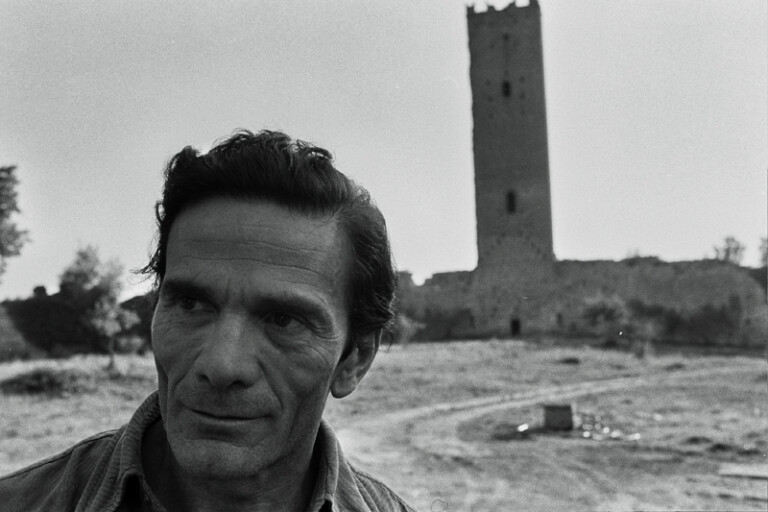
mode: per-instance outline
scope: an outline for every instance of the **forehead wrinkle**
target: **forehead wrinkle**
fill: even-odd
[[[266,235],[283,235],[286,231],[286,225],[276,225],[270,221],[257,218],[241,218],[236,217],[217,222],[213,219],[206,218],[204,228],[212,230],[214,234],[225,229],[234,229],[239,233],[243,234],[244,241],[251,238],[254,228]],[[301,241],[305,239],[318,240],[316,234],[319,229],[329,227],[333,228],[334,239],[341,230],[337,220],[333,217],[318,219],[310,217],[292,215],[288,210],[285,217],[290,225],[290,229],[293,234],[302,235],[294,240]],[[311,222],[311,226],[302,225],[303,219]]]
[[[319,277],[321,281],[325,282],[328,287],[335,287],[334,278],[338,276],[338,272],[326,273],[311,268],[287,264],[280,262],[271,262],[268,264],[273,264],[285,269],[291,269],[303,273]],[[280,276],[281,281],[288,281],[298,285],[307,283],[294,275],[295,279],[290,279],[290,275]],[[244,258],[224,258],[216,257],[215,261],[251,261]],[[185,259],[194,260],[209,262],[209,259],[204,257],[191,257]],[[215,276],[217,272],[204,271],[202,270],[196,273]],[[243,274],[245,275],[258,274],[258,269],[251,269]]]
[[[308,273],[319,277],[332,283],[335,277],[339,276],[340,270],[334,265],[323,265],[318,268],[313,268],[312,266],[300,265],[287,262],[282,258],[276,256],[272,257],[263,257],[259,259],[259,263],[266,266],[272,265],[284,269],[288,269],[295,270],[302,273]],[[245,264],[253,263],[255,259],[245,256],[237,256],[214,254],[216,255],[186,255],[178,262],[183,265],[183,262],[197,261],[206,263],[215,262],[241,262]],[[196,272],[199,273],[207,273],[203,269]],[[249,273],[259,271],[256,269],[251,269]]]
[[[298,253],[315,253],[325,255],[323,248],[315,248],[308,244],[303,246],[298,246],[292,247],[288,245],[272,243],[262,240],[234,240],[226,238],[218,239],[202,239],[198,240],[192,239],[178,241],[182,245],[193,247],[198,246],[205,248],[207,250],[218,245],[229,246],[230,249],[233,246],[256,247],[273,248],[279,251]],[[231,252],[227,250],[223,252]]]

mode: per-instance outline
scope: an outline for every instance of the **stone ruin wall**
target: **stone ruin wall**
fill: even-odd
[[[447,312],[459,310],[470,307],[474,297],[473,286],[473,271],[458,271],[456,272],[438,273],[429,278],[420,286],[415,285],[409,275],[405,276],[401,274],[398,290],[399,295],[398,300],[401,310],[406,310],[418,318],[423,318],[431,310]]]
[[[516,262],[511,262],[506,268],[502,267],[475,270],[476,276],[472,292],[475,297],[470,301],[478,306],[475,311],[479,324],[483,326],[485,331],[497,337],[507,337],[512,334],[512,322],[517,321],[521,334],[555,331],[556,312],[554,308],[554,299],[557,289],[557,283],[555,279],[553,262],[533,262],[528,259]]]
[[[768,337],[768,308],[765,290],[742,269],[714,260],[670,262],[648,259],[644,261],[555,261],[553,277],[532,275],[530,280],[513,285],[501,275],[496,279],[479,274],[477,270],[437,274],[418,287],[412,283],[401,288],[399,300],[417,320],[423,321],[427,312],[439,321],[453,323],[447,332],[456,338],[510,337],[510,319],[517,317],[524,321],[524,336],[548,333],[568,333],[574,325],[583,324],[582,314],[585,299],[598,296],[618,296],[625,301],[636,299],[647,305],[657,305],[683,314],[692,313],[707,305],[718,307],[728,306],[733,297],[737,297],[741,311],[738,329],[729,336],[715,340],[721,345],[764,346]]]
[[[764,345],[768,337],[768,308],[765,291],[744,269],[715,260],[707,260],[676,262],[663,262],[651,258],[644,261],[561,261],[556,263],[556,276],[559,290],[556,307],[561,315],[561,328],[581,321],[579,317],[584,299],[591,297],[616,295],[627,301],[634,299],[648,305],[657,305],[684,314],[692,314],[706,306],[729,307],[735,299],[741,309],[739,325],[729,338],[716,339],[719,344],[750,346]]]

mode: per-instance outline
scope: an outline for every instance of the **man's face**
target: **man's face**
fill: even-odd
[[[186,209],[173,222],[167,245],[166,270],[153,320],[152,335],[159,380],[159,403],[172,454],[186,472],[214,478],[248,477],[262,469],[295,462],[311,452],[329,390],[339,397],[350,393],[363,372],[355,350],[342,358],[348,338],[348,306],[345,294],[350,257],[349,240],[334,220],[313,218],[289,211],[270,202],[215,198]]]

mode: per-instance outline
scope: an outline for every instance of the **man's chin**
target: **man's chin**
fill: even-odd
[[[183,472],[195,477],[211,480],[225,480],[247,478],[254,476],[269,464],[267,455],[260,446],[252,447],[247,447],[220,440],[202,439],[184,439],[175,442],[171,441],[170,446],[177,464]]]

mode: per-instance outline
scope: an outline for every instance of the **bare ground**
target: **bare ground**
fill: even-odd
[[[760,358],[663,356],[640,360],[629,354],[582,348],[533,347],[517,342],[492,341],[410,345],[382,352],[360,389],[348,399],[329,402],[326,416],[336,428],[348,456],[359,466],[387,482],[421,511],[561,510],[767,510],[766,480],[719,475],[719,471],[728,464],[768,470],[766,443],[768,431],[768,365]],[[104,359],[84,358],[61,362],[0,364],[0,380],[39,364],[79,368],[94,376],[92,391],[61,397],[0,395],[0,474],[61,450],[89,435],[124,423],[138,404],[155,386],[152,358],[127,357],[118,361],[125,378],[111,380],[102,370]],[[498,428],[527,422],[535,432],[544,402],[571,403],[586,417],[598,417],[623,437],[599,441],[576,434],[540,432],[518,440],[498,440]]]

